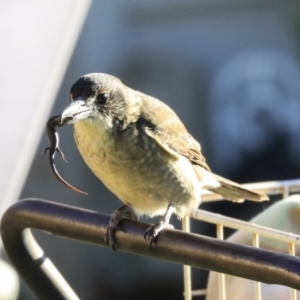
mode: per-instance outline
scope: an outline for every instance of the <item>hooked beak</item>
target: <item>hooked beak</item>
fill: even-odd
[[[83,120],[89,118],[92,112],[92,108],[90,106],[86,105],[85,101],[78,99],[79,100],[75,100],[67,106],[61,115],[61,124],[65,124],[69,125],[81,120]]]

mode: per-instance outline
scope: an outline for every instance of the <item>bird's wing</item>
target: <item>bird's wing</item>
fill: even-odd
[[[139,120],[145,124],[144,129],[147,135],[152,138],[164,149],[173,156],[178,158],[180,154],[190,160],[193,164],[198,165],[209,171],[210,170],[203,155],[202,156],[200,145],[188,132],[183,124],[173,110],[163,103],[156,99],[149,97],[146,102]],[[161,113],[157,114],[158,109]]]
[[[195,171],[198,179],[202,184],[203,188],[213,191],[221,195],[225,198],[237,202],[241,202],[245,199],[257,201],[263,201],[269,199],[266,195],[256,192],[247,189],[238,184],[214,174],[210,172],[210,170],[203,155],[202,155],[200,146],[187,131],[185,127],[173,110],[163,103],[158,100],[148,97],[140,116],[140,124],[148,136],[155,140],[162,148],[176,158],[183,156],[190,160],[193,165]]]

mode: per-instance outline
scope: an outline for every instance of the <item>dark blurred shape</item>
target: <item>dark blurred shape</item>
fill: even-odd
[[[214,80],[211,89],[209,107],[211,114],[211,139],[214,153],[213,162],[223,169],[225,173],[230,174],[233,179],[244,182],[283,179],[287,179],[299,176],[299,162],[300,145],[296,137],[300,135],[300,71],[299,64],[290,56],[279,51],[261,49],[240,54],[229,61],[221,68]]]

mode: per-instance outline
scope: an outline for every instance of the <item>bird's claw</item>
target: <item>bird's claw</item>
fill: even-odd
[[[135,214],[131,209],[127,210],[129,208],[125,205],[123,205],[123,206],[112,213],[107,229],[106,234],[105,240],[106,244],[112,248],[113,250],[117,250],[115,235],[116,231],[121,229],[119,225],[121,221],[125,218],[136,220],[138,218]]]
[[[144,236],[145,241],[146,240],[150,240],[150,249],[153,250],[152,246],[156,243],[160,232],[164,230],[165,229],[174,229],[174,227],[164,220],[161,220],[156,224],[146,229]]]
[[[110,226],[110,224],[107,228],[105,241],[107,245],[108,245],[114,250],[116,250],[117,249],[115,239],[115,233],[117,229],[118,231],[119,227],[114,225],[115,226]]]

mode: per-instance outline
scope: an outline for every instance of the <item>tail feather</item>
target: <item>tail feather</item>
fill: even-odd
[[[208,187],[207,189],[221,195],[222,196],[226,199],[235,202],[243,202],[245,199],[254,201],[259,202],[269,200],[268,196],[262,193],[256,192],[246,188],[234,182],[217,175],[214,174],[216,178],[220,184],[220,186],[216,187]]]

